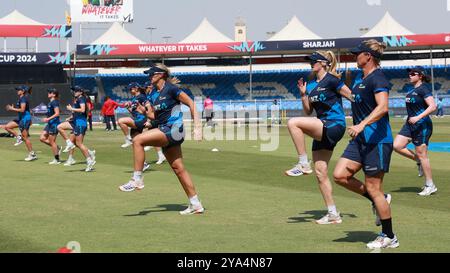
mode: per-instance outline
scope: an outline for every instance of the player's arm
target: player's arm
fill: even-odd
[[[354,101],[351,90],[350,89],[345,83],[342,87],[340,87],[339,91],[338,91],[340,95],[344,97],[349,100],[349,101],[354,102]]]
[[[297,86],[299,89],[302,103],[303,107],[303,110],[306,115],[311,115],[313,110],[312,107],[311,102],[310,102],[306,92],[306,81],[305,83],[302,77],[298,82]]]
[[[70,105],[67,106],[67,108],[68,110],[73,112],[84,113],[86,109],[86,104],[84,103],[80,103],[80,108],[74,108]]]
[[[151,120],[155,120],[156,116],[155,118],[155,112],[153,107],[149,101],[148,100],[145,106],[146,110],[146,114],[147,118]]]
[[[7,105],[7,107],[6,107],[8,111],[12,111],[22,113],[24,113],[26,109],[26,103],[21,103],[20,106],[20,108],[16,108],[12,105]]]
[[[412,124],[414,124],[423,118],[426,117],[435,111],[437,108],[434,98],[432,96],[428,96],[428,97],[424,99],[427,105],[427,107],[424,112],[417,116],[409,118],[408,122]]]
[[[355,138],[358,134],[362,132],[366,126],[371,124],[379,120],[388,113],[388,96],[389,96],[388,92],[379,92],[375,94],[375,98],[377,105],[370,115],[368,116],[362,121],[358,124],[350,127],[348,129],[348,133],[351,137]]]

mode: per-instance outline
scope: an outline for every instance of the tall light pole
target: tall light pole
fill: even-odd
[[[158,28],[154,27],[147,27],[146,29],[150,31],[150,43],[152,43],[152,34],[153,30],[156,30]]]
[[[165,39],[165,43],[167,44],[169,39],[173,37],[171,36],[164,36],[161,38]]]

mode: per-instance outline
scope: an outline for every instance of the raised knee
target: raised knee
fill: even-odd
[[[326,179],[328,175],[327,170],[326,168],[315,168],[315,172],[316,176],[320,182],[325,180]]]
[[[334,172],[333,174],[333,178],[334,182],[340,185],[346,184],[348,179],[348,177],[343,174],[338,172]]]

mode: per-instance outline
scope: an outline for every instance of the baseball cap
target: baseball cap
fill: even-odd
[[[381,55],[378,51],[373,50],[364,43],[362,41],[357,47],[350,49],[350,52],[353,54],[357,55],[363,52],[367,52],[371,54],[373,56],[377,58],[381,58],[382,53]]]

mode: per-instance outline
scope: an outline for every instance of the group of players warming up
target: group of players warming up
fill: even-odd
[[[308,159],[305,146],[305,134],[313,138],[312,151],[312,158],[319,187],[329,212],[315,223],[320,224],[336,224],[343,223],[340,214],[336,207],[332,194],[332,186],[328,177],[328,164],[335,146],[344,136],[346,128],[345,116],[342,104],[342,96],[351,101],[353,125],[347,128],[347,132],[351,139],[347,147],[335,166],[333,177],[336,183],[368,199],[376,216],[375,224],[382,227],[382,231],[375,240],[366,245],[371,249],[399,247],[399,242],[393,231],[390,205],[392,196],[382,191],[383,175],[389,171],[391,156],[393,150],[417,163],[420,177],[425,173],[426,181],[419,195],[426,196],[438,191],[432,180],[430,163],[427,154],[427,146],[432,133],[432,123],[429,115],[437,108],[429,88],[422,83],[430,81],[423,67],[415,67],[408,70],[410,82],[415,86],[406,96],[407,120],[394,142],[389,121],[388,109],[389,83],[380,68],[380,60],[386,45],[375,40],[366,40],[350,51],[356,56],[356,63],[361,72],[354,81],[351,89],[344,84],[336,72],[337,61],[332,51],[317,51],[308,57],[315,79],[307,83],[300,79],[298,85],[305,114],[310,116],[315,109],[317,117],[303,117],[293,118],[288,121],[288,128],[298,153],[299,161],[293,168],[284,173],[289,176],[298,176],[313,173]],[[354,176],[362,169],[365,175],[364,183]],[[416,146],[415,152],[405,147],[410,141]]]
[[[334,148],[347,132],[351,139],[344,152],[339,159],[333,172],[334,182],[368,199],[376,216],[376,225],[382,227],[382,231],[375,240],[366,244],[370,249],[399,247],[399,242],[393,230],[390,204],[393,196],[382,191],[383,175],[389,171],[392,150],[418,163],[419,176],[425,175],[425,185],[419,195],[426,196],[435,193],[437,189],[433,182],[427,148],[432,132],[432,123],[429,115],[437,108],[431,93],[424,83],[430,81],[422,66],[408,69],[409,78],[414,87],[406,96],[407,120],[397,137],[393,140],[388,113],[388,99],[390,86],[380,67],[380,60],[386,45],[375,40],[366,40],[350,51],[356,56],[356,62],[361,71],[350,88],[340,79],[341,75],[336,72],[337,60],[332,51],[318,51],[307,57],[310,61],[314,79],[308,82],[300,78],[298,85],[305,114],[311,115],[315,110],[317,117],[299,117],[288,120],[288,129],[295,145],[299,160],[293,168],[284,173],[289,176],[299,176],[313,173],[305,145],[305,134],[313,138],[312,159],[320,191],[326,204],[328,213],[315,222],[319,224],[337,224],[343,222],[332,195],[332,185],[328,176],[328,167]],[[162,64],[156,64],[144,72],[150,80],[142,87],[136,83],[130,83],[128,89],[132,95],[132,100],[120,106],[127,108],[132,116],[119,119],[118,123],[125,137],[123,148],[131,146],[133,150],[134,170],[131,179],[119,187],[120,191],[129,192],[144,189],[143,173],[149,165],[145,161],[145,151],[152,147],[157,149],[160,163],[167,159],[189,200],[189,207],[179,213],[183,215],[203,213],[204,211],[193,182],[183,163],[181,145],[184,139],[182,103],[189,108],[194,124],[194,140],[202,140],[201,124],[194,101],[178,87],[179,81],[171,76],[169,68]],[[90,151],[83,143],[87,125],[86,101],[83,88],[77,86],[72,88],[74,100],[67,108],[73,115],[64,122],[60,123],[59,92],[53,88],[48,90],[49,101],[47,116],[43,121],[47,124],[39,139],[50,147],[55,159],[49,164],[59,164],[61,148],[56,143],[56,137],[59,132],[67,143],[64,151],[69,153],[68,166],[74,163],[72,155],[75,147],[79,147],[87,162],[86,171],[91,171],[95,162],[95,151]],[[18,112],[18,119],[1,126],[16,137],[16,146],[24,141],[29,153],[25,161],[37,160],[28,133],[31,122],[31,117],[28,99],[31,89],[20,85],[17,89],[18,100],[15,106],[9,104],[6,110]],[[342,96],[351,102],[353,125],[347,128],[342,101]],[[354,177],[361,169],[364,173],[364,182]],[[406,147],[410,141],[415,145],[415,152]],[[64,131],[69,129],[73,131],[68,138]],[[20,135],[14,130],[18,126],[20,130]]]

